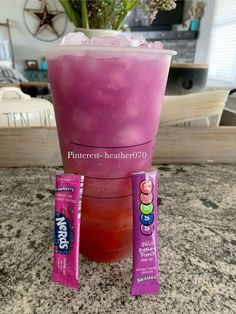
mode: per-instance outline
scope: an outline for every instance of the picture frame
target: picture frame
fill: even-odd
[[[39,70],[39,65],[37,60],[25,60],[26,66],[28,71],[29,70]]]

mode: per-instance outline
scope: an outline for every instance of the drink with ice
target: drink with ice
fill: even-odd
[[[148,170],[151,164],[152,152],[158,127],[171,56],[171,52],[158,49],[121,47],[93,46],[87,45],[61,47],[48,57],[49,77],[52,90],[59,138],[63,162],[64,171],[68,173],[79,173],[85,175],[84,191],[82,203],[81,234],[81,252],[89,258],[99,261],[109,261],[119,259],[131,253],[132,222],[131,207],[131,184],[130,173],[142,170]]]

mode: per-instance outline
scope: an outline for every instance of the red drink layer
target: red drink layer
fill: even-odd
[[[171,53],[160,50],[151,53],[129,48],[117,49],[108,49],[104,47],[98,50],[89,48],[73,47],[60,47],[56,53],[48,57],[49,76],[53,97],[59,138],[64,168],[65,173],[80,173],[85,175],[84,193],[82,207],[81,236],[81,252],[89,258],[99,261],[110,261],[120,259],[130,254],[132,246],[132,204],[131,173],[149,169],[152,158],[152,152],[158,128],[163,100],[171,57]]]

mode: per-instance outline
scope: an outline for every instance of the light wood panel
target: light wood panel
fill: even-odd
[[[158,135],[154,153],[153,163],[167,163],[171,164],[184,163],[206,163],[210,162],[219,163],[236,163],[236,127],[191,127],[187,128],[179,127],[168,127],[166,128],[160,128]]]
[[[199,64],[190,63],[186,64],[171,64],[171,68],[181,68],[196,69],[208,69],[208,64]]]
[[[214,90],[200,93],[196,93],[184,95],[172,96],[165,96],[164,100],[164,104],[161,115],[160,124],[162,126],[172,126],[177,124],[200,120],[215,116],[221,116],[221,114],[228,96],[229,90]]]
[[[55,166],[62,165],[60,154],[59,144],[58,139],[57,132],[56,128],[36,128],[6,128],[4,129],[0,128],[0,167],[9,167],[16,166],[14,167],[33,166]]]
[[[206,163],[210,162],[219,163],[236,163],[236,127],[210,127],[206,128],[198,127],[192,128],[176,127],[166,127],[160,129],[158,134],[157,141],[154,151],[153,164],[160,164],[195,163]],[[62,165],[58,140],[56,128],[7,128],[5,129],[0,129],[0,167],[57,166]]]

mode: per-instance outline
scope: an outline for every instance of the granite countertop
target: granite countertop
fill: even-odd
[[[156,313],[160,314],[185,313],[236,313],[236,223],[236,186],[235,182],[236,172],[236,165],[190,165],[188,166],[159,166],[160,177],[159,206],[160,211],[159,234],[159,253],[161,277],[161,294],[157,296],[131,297],[129,293],[130,289],[131,266],[132,258],[127,258],[123,261],[107,264],[98,264],[80,256],[80,270],[81,290],[79,291],[54,284],[49,280],[52,266],[52,258],[54,174],[60,172],[61,168],[18,168],[0,169],[0,284],[0,314],[20,314],[33,313],[38,314],[113,313]]]

